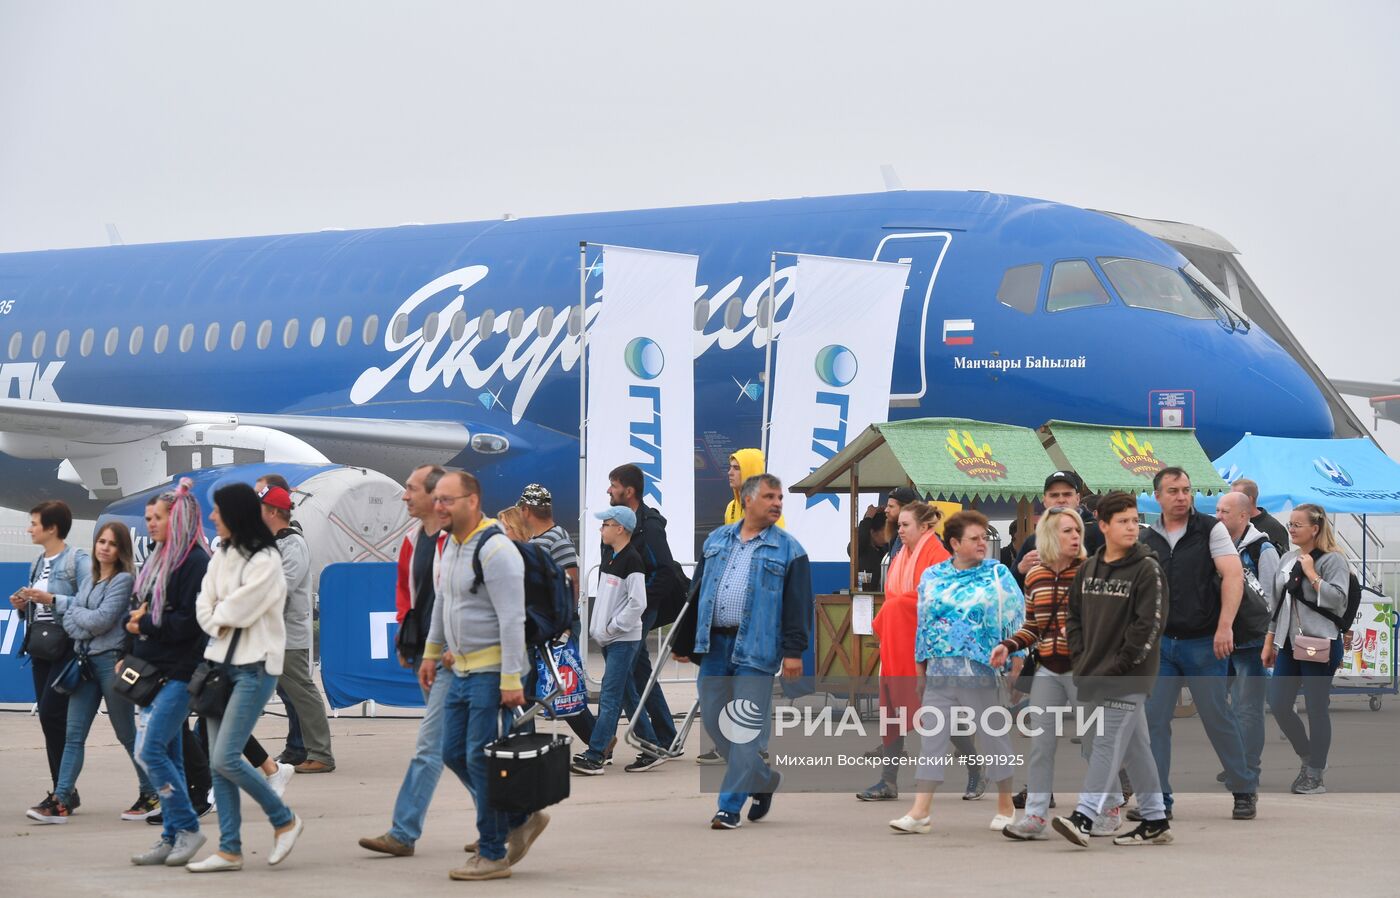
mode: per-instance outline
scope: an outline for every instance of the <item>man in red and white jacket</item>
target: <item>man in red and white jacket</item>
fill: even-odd
[[[439,465],[416,468],[406,483],[403,500],[414,521],[401,544],[398,558],[396,596],[396,618],[399,628],[397,640],[398,658],[401,665],[416,671],[421,660],[431,619],[438,562],[448,532],[442,525],[432,501],[432,491],[445,471]],[[405,626],[410,611],[414,612],[412,621]]]
[[[397,645],[399,664],[416,671],[421,663],[436,595],[435,586],[440,555],[450,529],[438,515],[431,494],[446,470],[434,464],[415,469],[405,484],[403,499],[414,521],[399,551],[396,601],[399,626]],[[426,708],[420,726],[415,750],[396,800],[390,830],[381,836],[359,839],[360,846],[371,851],[401,857],[412,856],[443,767],[443,711],[450,677],[438,677],[431,690],[424,693]]]

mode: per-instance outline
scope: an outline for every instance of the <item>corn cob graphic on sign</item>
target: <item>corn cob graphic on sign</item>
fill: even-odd
[[[969,431],[964,430],[960,436],[956,429],[948,429],[947,448],[956,468],[970,478],[988,482],[1003,479],[1007,476],[1007,468],[1001,463],[993,459],[990,444],[984,443],[979,447]]]
[[[1123,467],[1134,474],[1150,479],[1167,466],[1155,455],[1151,442],[1144,441],[1139,442],[1133,431],[1116,430],[1112,433],[1111,441],[1114,451]]]

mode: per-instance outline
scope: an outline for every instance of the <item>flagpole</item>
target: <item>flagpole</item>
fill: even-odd
[[[773,326],[775,317],[774,300],[774,293],[776,277],[776,251],[770,255],[770,273],[767,300],[765,355],[765,364],[763,382],[763,406],[761,436],[761,450],[764,457],[765,471],[767,466],[770,419],[770,402],[772,367]]]
[[[578,476],[579,514],[578,540],[576,546],[580,559],[580,588],[585,586],[583,579],[587,576],[586,553],[586,514],[585,510],[586,492],[586,467],[587,451],[586,442],[587,412],[587,339],[586,316],[586,291],[587,269],[586,263],[587,241],[579,241],[579,347],[580,392],[579,399],[579,472]]]

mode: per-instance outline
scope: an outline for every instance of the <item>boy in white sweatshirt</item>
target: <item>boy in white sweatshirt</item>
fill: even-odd
[[[615,734],[624,704],[635,706],[635,697],[627,695],[631,673],[644,637],[642,617],[646,607],[645,567],[640,554],[631,544],[636,525],[636,514],[625,505],[610,507],[594,515],[601,520],[602,542],[613,550],[613,556],[602,566],[596,598],[591,608],[589,633],[602,648],[605,664],[605,671],[599,699],[599,712],[587,750],[574,756],[570,767],[574,772],[585,775],[601,775],[604,771],[604,754]],[[626,769],[644,769],[654,763],[649,755],[644,755]]]

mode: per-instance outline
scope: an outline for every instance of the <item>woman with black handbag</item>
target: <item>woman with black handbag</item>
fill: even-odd
[[[116,692],[116,666],[127,637],[123,626],[129,613],[134,579],[132,540],[126,524],[113,521],[102,526],[94,539],[91,581],[72,598],[58,597],[52,605],[67,634],[74,640],[75,652],[69,665],[77,665],[75,683],[69,694],[66,742],[54,800],[48,807],[31,808],[27,816],[45,823],[66,823],[85,757],[85,742],[104,698],[112,728],[136,769],[139,786],[138,800],[120,816],[125,820],[143,820],[158,807],[158,800],[143,768],[135,761],[135,706]]]
[[[195,617],[195,603],[209,560],[202,528],[202,512],[186,477],[174,491],[163,493],[148,503],[144,513],[148,536],[155,546],[139,573],[134,590],[139,606],[131,614],[125,628],[134,638],[128,655],[121,661],[117,676],[128,693],[135,691],[137,702],[146,701],[139,716],[136,740],[136,757],[160,796],[162,836],[149,850],[130,857],[133,864],[178,866],[188,861],[207,839],[199,831],[198,816],[188,792],[182,744],[189,707],[188,683],[207,640]]]
[[[1070,651],[1066,633],[1070,587],[1084,560],[1084,523],[1076,510],[1065,507],[1052,507],[1043,514],[1035,530],[1039,561],[1025,576],[1025,622],[1009,637],[1001,641],[992,652],[988,662],[994,669],[1003,666],[1012,652],[1031,650],[1014,689],[1028,693],[1030,707],[1043,709],[1076,707],[1077,693],[1072,676]],[[1047,721],[1038,713],[1028,717],[1028,727],[1041,729],[1032,739],[1029,755],[1029,782],[1023,819],[1006,826],[1002,833],[1011,839],[1024,841],[1045,839],[1056,751],[1058,740],[1053,718]],[[1101,816],[1107,835],[1118,829],[1117,808]]]
[[[23,650],[30,658],[39,719],[44,738],[52,788],[45,800],[29,810],[65,816],[79,805],[76,791],[70,798],[71,804],[59,808],[55,795],[60,775],[67,728],[68,695],[53,688],[53,682],[72,655],[72,642],[64,631],[55,609],[56,600],[75,597],[91,580],[91,565],[86,551],[64,544],[72,524],[71,509],[62,501],[46,501],[31,509],[29,530],[30,540],[44,550],[32,565],[28,585],[11,596],[12,606],[26,616],[26,633]]]
[[[259,497],[250,485],[235,482],[216,490],[211,518],[223,542],[209,565],[197,603],[198,623],[211,638],[199,676],[202,684],[191,683],[191,692],[209,730],[211,764],[220,828],[219,851],[186,865],[191,872],[218,872],[242,869],[240,789],[258,802],[274,828],[274,843],[268,857],[269,866],[278,864],[291,852],[304,824],[285,804],[265,778],[242,756],[243,748],[274,690],[283,666],[286,638],[283,614],[287,590],[276,540],[262,518]]]

